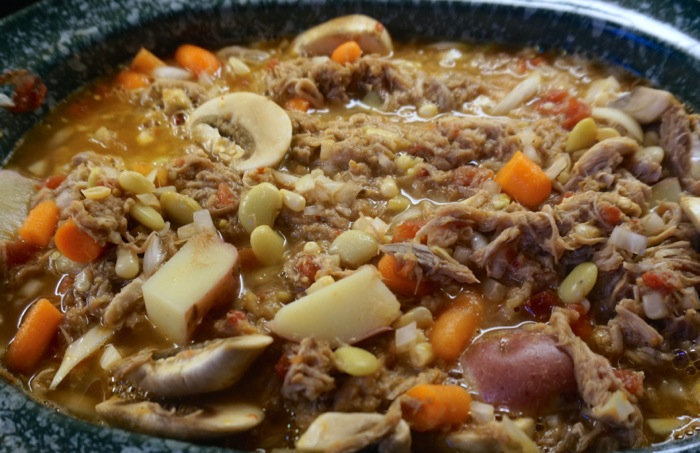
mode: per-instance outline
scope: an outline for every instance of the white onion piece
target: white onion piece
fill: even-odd
[[[504,300],[507,294],[507,287],[496,280],[491,278],[488,278],[483,281],[482,286],[482,291],[485,298],[491,302],[500,302]]]
[[[479,423],[487,423],[493,421],[495,416],[495,409],[493,405],[474,400],[472,400],[470,408],[470,414],[472,419]]]
[[[571,161],[571,156],[567,153],[562,153],[556,158],[545,172],[545,173],[550,180],[555,180],[561,173],[561,172],[570,167]]]
[[[613,230],[609,239],[609,240],[615,247],[637,254],[641,254],[646,249],[648,241],[647,237],[629,230],[622,226],[616,226]]]
[[[655,235],[659,233],[664,229],[666,225],[661,217],[656,212],[652,212],[647,215],[641,219],[641,225],[646,235],[651,236]]]
[[[474,231],[470,239],[470,244],[473,250],[479,250],[486,247],[489,243],[488,239],[482,234]]]
[[[539,453],[540,451],[534,441],[513,421],[505,414],[502,421],[504,431],[511,441],[520,446],[520,450],[524,453]]]
[[[700,231],[700,197],[688,196],[680,196],[680,204],[683,210],[686,215],[692,222],[697,230]]]
[[[104,370],[109,370],[113,368],[115,364],[119,362],[122,358],[121,354],[113,344],[108,344],[105,348],[100,359],[100,367]]]
[[[193,214],[193,221],[197,229],[200,233],[207,232],[217,232],[217,231],[214,225],[213,220],[209,211],[205,209],[197,211]]]
[[[618,109],[606,107],[593,107],[591,116],[597,120],[605,120],[621,126],[628,131],[631,136],[640,143],[643,142],[644,136],[642,129],[638,122],[628,114]]]
[[[500,193],[501,189],[501,187],[496,181],[492,179],[488,179],[482,184],[481,188],[486,192],[491,195],[494,195]]]
[[[81,337],[69,345],[66,351],[60,366],[53,379],[49,387],[53,391],[65,377],[75,366],[94,353],[108,341],[113,334],[112,330],[102,326],[98,325],[89,330]]]
[[[542,80],[539,71],[534,72],[520,83],[498,103],[491,113],[494,115],[505,115],[536,94],[540,85]]]
[[[415,321],[414,321],[404,326],[399,328],[395,332],[395,339],[396,347],[398,351],[405,351],[416,341],[417,337],[417,325]]]
[[[69,207],[73,200],[71,192],[69,190],[65,190],[59,193],[55,199],[55,202],[58,208],[63,211]]]
[[[646,317],[653,320],[667,318],[671,313],[665,302],[665,297],[663,293],[656,291],[655,291],[642,295],[642,303],[644,311]]]
[[[192,74],[188,71],[184,69],[178,67],[170,66],[161,66],[154,69],[151,74],[155,77],[158,78],[174,80],[188,80],[192,78]]]
[[[11,98],[4,94],[5,93],[0,93],[0,107],[14,107],[15,105]]]
[[[149,243],[144,254],[143,263],[143,273],[147,276],[151,276],[159,266],[165,260],[165,253],[161,245],[161,241],[159,236],[153,233],[149,239]]]

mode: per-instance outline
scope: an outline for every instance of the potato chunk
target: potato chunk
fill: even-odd
[[[282,337],[295,341],[308,337],[329,341],[334,347],[343,344],[351,344],[369,336],[380,329],[387,327],[400,315],[400,304],[394,295],[381,280],[379,273],[374,266],[364,266],[353,274],[303,297],[287,305],[280,310],[269,325],[273,332]]]
[[[186,343],[196,327],[211,307],[218,301],[232,295],[235,287],[234,270],[238,257],[238,252],[234,246],[221,241],[212,234],[201,234],[192,238],[167,262],[143,284],[143,295],[148,317],[160,332],[178,344]]]

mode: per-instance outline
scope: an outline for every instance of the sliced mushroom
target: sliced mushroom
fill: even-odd
[[[238,170],[243,171],[277,165],[285,155],[291,143],[292,129],[291,121],[283,109],[272,101],[263,96],[247,92],[237,92],[218,97],[204,103],[194,111],[187,121],[187,126],[195,140],[200,142],[207,151],[222,158]]]
[[[292,43],[292,52],[303,56],[330,55],[339,45],[351,40],[357,42],[364,53],[385,55],[393,52],[393,46],[391,38],[385,27],[375,19],[364,15],[347,15],[325,22],[302,33]]]
[[[271,337],[263,335],[246,335],[246,336],[218,339],[190,347],[180,348],[163,353],[155,353],[150,349],[134,356],[126,358],[115,368],[115,376],[129,380],[132,384],[141,389],[163,397],[175,397],[212,392],[229,387],[239,380],[254,361],[273,340]]]
[[[259,407],[244,403],[210,404],[194,407],[171,409],[167,409],[157,403],[148,401],[130,401],[116,397],[112,398],[96,405],[95,409],[98,414],[109,422],[130,429],[153,435],[187,440],[215,438],[249,430],[260,424],[264,418],[264,413]]]
[[[410,429],[405,421],[401,419],[401,412],[394,410],[393,405],[385,415],[374,413],[350,413],[328,412],[318,416],[296,443],[296,450],[300,453],[325,452],[330,451],[347,452],[358,451],[370,445],[377,445],[378,451],[391,452],[399,452],[410,451],[411,440]]]
[[[670,92],[646,87],[639,86],[634,88],[631,92],[625,94],[610,104],[610,107],[616,108],[625,112],[642,124],[646,124],[658,121],[662,113],[676,100]]]

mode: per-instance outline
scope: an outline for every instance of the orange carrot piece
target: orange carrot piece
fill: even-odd
[[[349,41],[340,45],[332,52],[331,59],[336,62],[340,64],[352,63],[359,59],[362,55],[362,51],[359,45],[354,41]]]
[[[148,50],[142,47],[135,56],[130,65],[130,70],[140,73],[150,75],[154,69],[166,65],[165,62]]]
[[[403,418],[407,420],[413,430],[421,432],[442,429],[457,426],[467,421],[470,415],[471,397],[467,390],[457,385],[446,385],[420,384],[409,389],[405,394],[414,399],[406,401],[402,405]]]
[[[550,195],[552,186],[550,180],[540,166],[535,163],[528,158],[519,150],[513,156],[501,169],[496,175],[495,179],[499,184],[504,192],[516,200],[523,205],[531,209],[535,209]]]
[[[458,296],[448,308],[438,316],[429,334],[430,342],[436,356],[444,360],[451,361],[456,360],[468,345],[472,338],[481,319],[483,302],[481,296],[471,292],[464,292]]]
[[[29,213],[19,230],[19,235],[21,239],[30,244],[41,247],[47,247],[54,234],[59,218],[60,211],[56,204],[53,200],[46,200],[36,205]]]
[[[410,219],[396,225],[392,239],[392,243],[397,243],[402,242],[413,239],[416,235],[419,230],[425,225],[426,221],[422,219]]]
[[[129,70],[124,70],[117,75],[116,79],[116,83],[122,87],[128,90],[133,90],[141,88],[148,86],[150,82],[147,76],[144,74]]]
[[[419,282],[416,280],[403,275],[397,270],[398,264],[395,258],[390,255],[385,255],[378,261],[377,268],[381,275],[383,282],[394,292],[400,295],[407,296],[422,296],[430,293],[432,289],[430,284],[425,281]]]
[[[61,253],[68,258],[74,261],[82,263],[87,263],[95,260],[103,252],[103,247],[93,238],[86,232],[81,229],[72,219],[69,219],[59,227],[54,238],[56,246]]]
[[[58,331],[58,327],[63,317],[62,313],[46,299],[40,299],[30,310],[10,344],[5,357],[8,367],[16,371],[26,374],[31,373],[37,366],[46,352],[48,347]]]
[[[299,97],[295,97],[285,102],[285,109],[289,110],[293,110],[305,112],[310,108],[310,102],[303,98]]]
[[[213,76],[221,67],[221,63],[217,57],[209,51],[200,47],[188,44],[183,44],[176,50],[175,57],[176,62],[181,66],[197,75],[202,73],[206,73]]]

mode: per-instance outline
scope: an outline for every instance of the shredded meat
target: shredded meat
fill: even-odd
[[[292,347],[291,355],[289,359],[290,365],[285,375],[281,392],[284,398],[297,401],[303,398],[312,401],[335,389],[335,380],[329,373],[333,367],[332,358],[332,351],[327,342],[319,342],[312,338],[305,338],[300,344]]]

